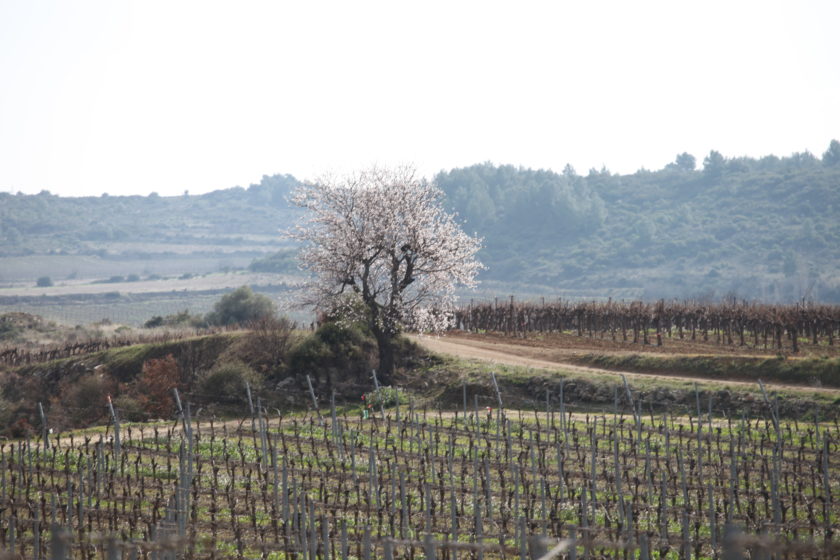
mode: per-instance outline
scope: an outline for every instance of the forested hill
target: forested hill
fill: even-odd
[[[264,176],[259,184],[214,191],[208,194],[161,197],[154,193],[146,196],[59,197],[44,191],[37,195],[14,195],[0,192],[0,256],[65,253],[70,254],[100,254],[104,243],[111,249],[115,242],[134,243],[141,242],[176,245],[230,245],[259,243],[261,239],[253,236],[273,236],[276,242],[277,232],[293,220],[294,211],[289,208],[285,198],[298,181],[290,175]]]
[[[562,294],[626,298],[705,297],[716,299],[729,295],[775,302],[808,299],[840,303],[840,143],[834,140],[822,158],[804,152],[787,157],[729,158],[712,151],[701,163],[685,153],[661,170],[619,176],[602,169],[579,175],[569,165],[560,173],[487,163],[441,173],[435,178],[468,231],[486,239],[480,257],[488,268],[482,274],[484,289],[519,294]],[[247,188],[236,187],[202,195],[63,198],[44,192],[38,195],[0,194],[0,273],[10,257],[25,255],[79,255],[154,259],[174,252],[179,255],[238,251],[239,263],[283,248],[279,233],[293,222],[296,212],[287,205],[287,194],[299,182],[290,175],[275,175]],[[288,248],[274,257],[254,262],[254,270],[291,272],[295,269]]]
[[[640,171],[631,175],[614,175],[605,170],[579,175],[569,166],[561,173],[483,164],[441,173],[435,178],[471,232],[476,231],[486,239],[481,258],[488,267],[483,279],[552,287],[557,290],[581,290],[620,297],[721,297],[729,295],[769,301],[807,299],[840,302],[840,143],[833,141],[821,159],[804,152],[787,157],[727,158],[713,150],[699,166],[693,156],[681,153],[673,163],[658,171]]]

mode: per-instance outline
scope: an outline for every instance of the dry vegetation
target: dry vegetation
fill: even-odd
[[[737,352],[814,353],[821,355],[835,355],[839,353],[835,344],[840,336],[840,306],[811,304],[791,305],[771,305],[742,302],[710,304],[691,302],[586,302],[516,302],[512,295],[510,301],[477,303],[458,309],[455,323],[464,330],[474,332],[501,332],[511,336],[527,336],[537,334],[574,333],[579,337],[603,340],[607,338],[614,343],[641,345],[646,349],[675,346],[673,351],[691,353],[708,349],[713,353],[730,352],[737,347]]]

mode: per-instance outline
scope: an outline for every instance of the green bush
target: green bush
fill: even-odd
[[[239,360],[246,363],[259,372],[272,379],[282,376],[286,371],[286,365],[290,348],[301,335],[295,332],[295,325],[285,317],[276,318],[272,317],[260,320],[252,323],[249,331],[238,337],[236,341],[220,359],[231,361]]]
[[[788,360],[782,355],[772,358],[753,357],[699,356],[678,356],[668,357],[632,354],[618,356],[589,354],[576,359],[581,363],[611,369],[645,372],[659,372],[678,373],[702,378],[723,380],[732,379],[755,381],[759,380],[788,383],[807,386],[811,385],[833,387],[840,387],[840,358],[828,358],[824,359],[808,358]]]
[[[214,310],[206,316],[207,322],[216,325],[226,325],[245,324],[274,316],[275,310],[273,302],[265,295],[254,293],[250,287],[243,286],[222,297],[214,306]]]
[[[253,261],[247,268],[252,272],[286,273],[295,274],[298,264],[296,258],[296,250],[289,249],[285,249],[273,254]]]
[[[157,315],[151,318],[144,323],[144,328],[155,328],[160,327],[164,325],[164,320],[162,316]]]
[[[290,350],[288,357],[288,368],[291,373],[300,376],[310,375],[315,383],[324,380],[330,388],[333,383],[343,381],[367,381],[377,362],[377,353],[375,340],[361,325],[346,326],[330,322],[323,325],[312,335],[304,339]]]
[[[106,373],[88,373],[76,379],[65,379],[59,385],[59,393],[53,400],[51,411],[53,419],[60,427],[78,427],[107,422],[109,412],[107,406],[108,396],[116,392],[117,386],[113,379]]]
[[[262,389],[264,378],[245,363],[236,361],[218,363],[212,369],[200,375],[195,387],[195,396],[207,403],[213,403],[230,404],[246,402],[246,382],[250,385],[253,396]]]
[[[207,326],[207,322],[201,315],[193,315],[187,310],[165,316],[154,316],[144,323],[144,328],[154,328],[163,326],[174,327],[181,327],[202,328]]]
[[[13,340],[20,334],[21,330],[14,325],[11,321],[5,321],[0,318],[0,341],[9,340]]]
[[[121,383],[130,383],[141,373],[144,362],[149,359],[162,358],[168,354],[173,354],[177,361],[184,375],[183,383],[188,384],[200,372],[211,367],[222,353],[228,348],[234,339],[233,335],[223,334],[190,339],[148,344],[141,344],[111,349],[103,354],[102,361],[107,367],[110,373]]]
[[[53,282],[49,276],[41,276],[43,277],[39,277],[36,281],[36,286],[39,287],[49,287],[53,286]]]
[[[135,397],[125,394],[117,397],[112,401],[119,418],[123,421],[134,422],[141,422],[149,420],[150,416],[146,411],[143,406]]]
[[[368,392],[363,395],[366,404],[376,409],[381,406],[388,407],[392,407],[398,404],[404,404],[408,403],[408,397],[403,390],[397,387],[387,386],[380,386],[378,390]]]

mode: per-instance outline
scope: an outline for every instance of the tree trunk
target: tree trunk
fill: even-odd
[[[374,332],[377,341],[379,360],[379,366],[377,372],[379,381],[384,385],[391,385],[394,371],[394,338],[384,333],[378,332]]]

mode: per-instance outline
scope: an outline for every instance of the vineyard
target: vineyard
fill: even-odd
[[[114,348],[120,348],[142,344],[160,344],[204,336],[210,336],[241,329],[239,325],[232,326],[217,326],[199,329],[184,327],[173,329],[146,332],[132,332],[105,337],[105,336],[72,343],[39,345],[33,348],[27,348],[15,345],[8,346],[0,345],[0,365],[7,365],[13,367],[17,367],[86,355]]]
[[[837,558],[840,551],[840,425],[811,419],[779,420],[774,396],[765,394],[767,416],[757,419],[714,417],[711,403],[697,401],[697,412],[685,417],[641,415],[629,384],[610,412],[585,412],[564,401],[562,383],[558,394],[547,393],[543,411],[505,411],[499,389],[492,403],[463,391],[463,406],[451,411],[421,409],[396,389],[384,388],[366,395],[367,408],[348,406],[286,416],[270,415],[257,402],[245,419],[233,422],[193,421],[186,406],[175,423],[121,426],[117,410],[108,429],[69,436],[44,431],[39,439],[7,443],[0,447],[0,547],[12,558],[293,558],[302,560],[424,558],[463,559],[564,557],[589,559],[672,558]]]
[[[492,331],[524,336],[530,333],[573,332],[580,336],[597,337],[636,343],[662,346],[669,340],[700,340],[721,345],[748,347],[765,350],[799,352],[801,344],[834,346],[840,332],[840,306],[820,305],[772,305],[741,302],[710,304],[659,301],[655,303],[635,302],[576,302],[564,301],[516,302],[512,295],[509,301],[475,302],[456,310],[456,326],[466,331]]]

